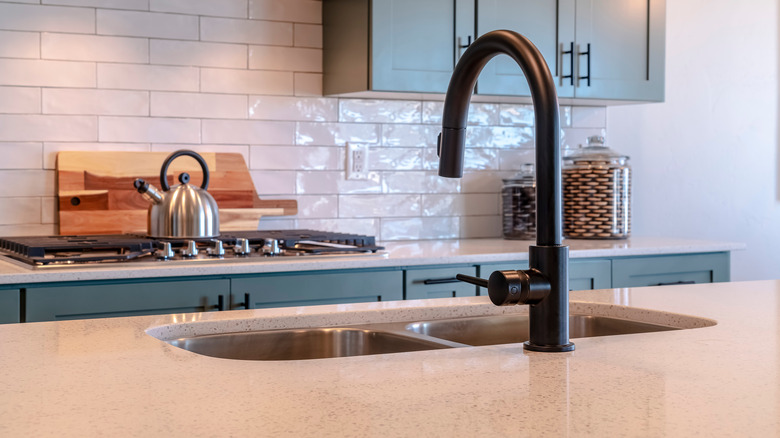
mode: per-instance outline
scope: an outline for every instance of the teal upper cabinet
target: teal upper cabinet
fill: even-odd
[[[499,29],[510,29],[525,35],[539,48],[545,58],[557,84],[559,97],[566,98],[638,101],[663,101],[664,94],[665,0],[560,0],[556,2],[542,2],[531,0],[491,0],[478,2],[477,34]],[[508,57],[501,56],[489,61],[477,85],[478,94],[530,96],[520,68]]]
[[[457,56],[474,36],[474,0],[325,0],[323,4],[323,88],[326,95],[371,91],[385,91],[427,93],[445,93],[447,88]]]

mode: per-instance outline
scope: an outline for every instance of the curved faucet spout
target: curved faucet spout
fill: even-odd
[[[536,283],[543,284],[544,293],[537,296],[538,300],[524,300],[513,294],[529,285],[497,280],[494,285],[510,284],[508,291],[488,287],[491,298],[498,297],[498,304],[522,303],[530,305],[530,339],[524,348],[535,351],[571,351],[575,347],[568,339],[568,247],[562,245],[562,191],[561,158],[559,143],[559,106],[554,81],[547,65],[538,49],[525,37],[513,31],[499,30],[482,35],[465,51],[454,70],[445,98],[442,129],[438,142],[438,150],[440,158],[439,175],[446,177],[461,177],[463,170],[467,119],[470,100],[479,74],[487,62],[496,55],[505,54],[513,58],[522,69],[529,84],[535,113],[535,133],[537,244],[529,249],[530,271],[515,271],[526,275],[522,277],[506,270],[495,278],[537,278]]]

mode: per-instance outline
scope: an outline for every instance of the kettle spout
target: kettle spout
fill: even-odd
[[[142,194],[144,198],[148,200],[154,204],[161,204],[163,198],[161,194],[155,187],[151,185],[143,179],[139,178],[134,181],[134,186],[138,192]]]

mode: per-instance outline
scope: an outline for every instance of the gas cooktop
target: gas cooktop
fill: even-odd
[[[371,236],[307,230],[279,230],[267,231],[258,230],[229,232],[214,238],[197,239],[181,238],[156,238],[132,234],[68,236],[28,236],[0,238],[0,251],[6,258],[33,267],[97,266],[120,263],[155,262],[182,262],[231,260],[236,261],[257,260],[261,258],[312,256],[362,255],[380,254],[384,247],[376,245],[375,238]]]

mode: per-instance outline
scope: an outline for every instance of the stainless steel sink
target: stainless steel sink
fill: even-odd
[[[496,316],[475,317],[428,321],[412,323],[405,326],[408,331],[454,342],[475,346],[525,342],[529,339],[529,319],[527,315],[502,315]],[[676,330],[677,328],[630,320],[599,316],[583,315],[570,315],[569,321],[570,333],[570,338],[580,338]]]
[[[247,360],[302,360],[405,352],[449,348],[456,346],[444,341],[433,339],[423,339],[398,333],[360,328],[306,328],[298,329],[229,333],[198,336],[168,341],[170,344],[198,354],[221,358]]]

